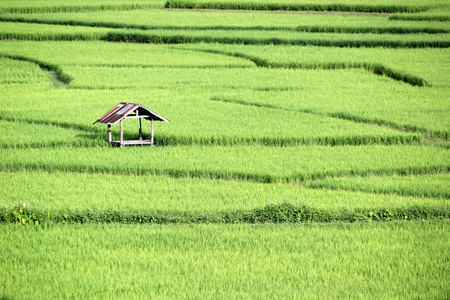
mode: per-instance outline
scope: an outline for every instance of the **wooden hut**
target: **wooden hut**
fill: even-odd
[[[114,146],[119,146],[119,147],[135,145],[154,145],[154,121],[160,121],[169,122],[169,120],[159,115],[145,107],[139,104],[126,102],[122,102],[94,122],[93,124],[98,123],[108,124],[108,134],[109,142]],[[139,118],[139,140],[123,140],[123,119],[131,119],[134,118]],[[141,118],[151,121],[151,138],[149,139],[145,138],[142,133],[142,125]],[[116,124],[120,122],[120,141],[113,141],[112,138],[111,126]]]

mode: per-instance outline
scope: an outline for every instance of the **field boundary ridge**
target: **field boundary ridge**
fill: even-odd
[[[11,223],[30,224],[61,223],[70,224],[109,223],[134,224],[206,224],[223,223],[227,224],[248,223],[252,224],[275,223],[306,223],[357,222],[438,219],[450,219],[450,211],[447,207],[418,205],[406,208],[347,209],[333,210],[310,207],[303,205],[298,206],[286,203],[269,205],[264,207],[246,210],[208,211],[191,212],[187,211],[149,211],[145,212],[108,210],[102,211],[87,210],[69,211],[50,210],[27,207],[25,203],[20,203],[16,205],[0,207],[0,224]]]

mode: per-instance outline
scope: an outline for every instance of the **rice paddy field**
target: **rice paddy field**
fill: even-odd
[[[448,299],[450,294],[450,141],[450,1],[397,0],[393,1],[343,0],[170,0],[22,1],[0,0],[0,299],[58,299],[62,298],[129,299]],[[92,123],[120,102],[139,103],[171,121],[155,123],[155,146],[112,147],[108,140],[107,125]],[[139,120],[128,119],[124,121],[124,139],[139,139]],[[150,136],[151,123],[143,120],[143,134]],[[118,139],[120,126],[112,126],[113,141]]]

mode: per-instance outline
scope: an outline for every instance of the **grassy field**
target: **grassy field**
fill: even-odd
[[[266,0],[142,1],[138,0],[78,1],[4,1],[0,2],[0,194],[0,275],[0,299],[45,298],[230,298],[234,299],[325,298],[445,298],[450,293],[445,278],[449,277],[448,230],[450,187],[450,124],[449,1],[441,0],[423,2],[415,0],[379,1],[356,0],[274,1]],[[120,102],[140,103],[171,121],[155,123],[155,147],[112,148],[108,141],[106,125],[93,122]],[[138,139],[138,120],[124,120],[124,139]],[[150,122],[143,121],[143,135],[150,135]],[[112,126],[113,139],[118,139],[120,126]]]

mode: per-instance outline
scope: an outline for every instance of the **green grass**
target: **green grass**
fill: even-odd
[[[192,226],[51,226],[46,229],[34,226],[0,225],[0,272],[5,275],[1,277],[0,293],[7,297],[51,299],[63,297],[88,298],[94,296],[99,299],[108,298],[234,298],[239,299],[260,298],[297,298],[320,299],[324,297],[335,298],[349,298],[369,296],[376,298],[445,298],[448,290],[445,278],[448,274],[449,221],[435,222],[412,222],[367,224],[293,225],[271,225],[249,226],[238,225],[218,226],[212,225]]]
[[[374,33],[378,34],[387,33],[397,34],[416,33],[448,33],[450,26],[444,22],[409,22],[392,20],[386,16],[372,16],[368,15],[358,16],[348,14],[328,15],[322,15],[306,13],[287,14],[271,13],[252,13],[239,11],[224,13],[208,11],[154,10],[134,10],[132,11],[119,11],[76,13],[30,14],[5,14],[0,16],[0,20],[31,23],[118,28],[151,29],[160,29],[215,30],[219,29],[228,30],[272,30],[343,33]]]
[[[310,182],[306,186],[313,188],[326,188],[334,190],[341,190],[362,191],[372,193],[377,193],[403,195],[411,195],[421,197],[446,198],[450,198],[450,174],[431,174],[429,175],[403,176],[383,176],[379,177],[375,176],[347,178],[343,177],[329,178]]]

